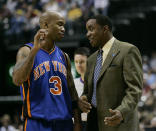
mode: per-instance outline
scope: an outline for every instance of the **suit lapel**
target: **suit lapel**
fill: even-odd
[[[115,40],[106,58],[103,64],[102,69],[100,73],[99,78],[100,80],[100,78],[104,73],[111,63],[114,58],[118,55],[120,51],[119,52],[118,43],[116,39]]]

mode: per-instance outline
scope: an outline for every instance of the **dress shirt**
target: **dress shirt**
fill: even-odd
[[[115,39],[113,36],[102,48],[103,52],[103,59],[102,66],[104,62],[113,44]]]

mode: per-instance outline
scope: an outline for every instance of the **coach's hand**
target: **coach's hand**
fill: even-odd
[[[112,116],[110,117],[105,117],[104,121],[105,123],[105,125],[111,126],[115,126],[119,124],[120,124],[123,119],[121,112],[119,110],[115,110],[109,109],[109,113],[110,112]]]
[[[85,112],[86,113],[90,112],[91,107],[92,109],[90,102],[89,104],[87,98],[84,94],[83,96],[81,96],[79,100],[78,105],[81,111]]]
[[[34,37],[34,47],[38,49],[42,48],[46,43],[46,41],[48,34],[48,30],[46,29],[40,29],[36,34]]]

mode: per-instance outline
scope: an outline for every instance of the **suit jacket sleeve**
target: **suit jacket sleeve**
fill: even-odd
[[[124,80],[127,86],[126,90],[125,91],[125,96],[124,96],[120,106],[119,105],[116,109],[120,111],[122,114],[124,119],[126,119],[126,115],[134,111],[137,106],[138,102],[140,99],[142,89],[143,85],[143,78],[142,65],[142,61],[140,53],[138,49],[134,46],[129,50],[129,51],[125,57],[124,56],[123,67],[123,74]]]

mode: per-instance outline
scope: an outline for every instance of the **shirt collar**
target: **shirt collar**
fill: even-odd
[[[103,51],[110,50],[110,49],[112,46],[114,42],[115,38],[116,37],[113,37],[108,41],[107,42],[102,48]]]

